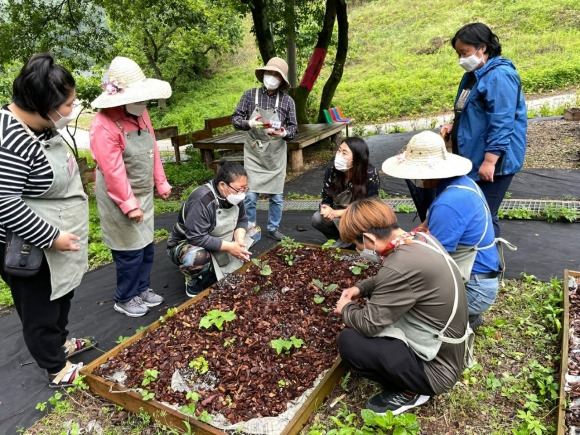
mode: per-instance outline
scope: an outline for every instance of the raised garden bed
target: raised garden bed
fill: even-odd
[[[565,270],[563,284],[564,293],[563,297],[564,305],[561,372],[557,431],[557,435],[571,435],[580,434],[580,289],[580,272]]]
[[[275,247],[193,299],[102,356],[84,369],[88,384],[94,392],[135,412],[142,409],[164,424],[186,430],[184,420],[188,421],[195,433],[222,433],[238,430],[242,433],[297,433],[313,411],[322,401],[345,370],[339,360],[336,339],[343,326],[340,316],[332,313],[342,290],[376,271],[377,265],[363,263],[358,255],[314,246],[299,246],[289,242]]]

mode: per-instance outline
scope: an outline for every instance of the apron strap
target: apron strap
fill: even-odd
[[[433,245],[417,240],[413,241],[413,242],[424,246],[442,255],[445,259],[454,281],[454,301],[451,315],[443,329],[439,331],[436,338],[441,341],[448,342],[447,340],[455,340],[444,336],[444,333],[454,318],[457,311],[459,286],[453,270],[453,265],[458,268],[454,261],[447,252],[438,247],[431,237],[425,233],[420,234]],[[465,334],[465,335],[456,342],[458,343],[462,343],[469,337],[469,324]]]
[[[475,182],[471,179],[468,180],[474,184],[475,188],[459,185],[449,185],[445,190],[451,188],[455,188],[467,190],[474,192],[481,200],[488,213],[490,213],[490,210],[486,201],[481,191]],[[495,246],[495,241],[488,245],[480,248],[479,246],[485,237],[489,226],[489,221],[486,217],[485,223],[485,227],[483,232],[479,240],[472,248],[472,250],[483,250],[488,249]]]
[[[275,108],[274,107],[275,112],[278,112],[279,103],[280,95],[280,91],[277,91],[276,97]],[[259,107],[258,103],[259,97],[259,93],[261,89],[262,88],[256,88],[255,99],[255,106],[258,107]]]

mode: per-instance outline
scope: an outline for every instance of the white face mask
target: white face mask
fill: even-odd
[[[48,116],[50,120],[54,123],[54,128],[58,130],[63,129],[71,122],[76,119],[80,111],[80,109],[75,108],[71,113],[71,114],[65,117],[63,117],[55,108],[55,112],[61,117],[56,121],[55,121],[49,116]]]
[[[345,158],[340,155],[336,154],[334,161],[334,164],[335,168],[339,171],[344,172],[351,168],[352,166],[349,167],[348,164],[349,163]]]
[[[263,83],[267,90],[274,90],[278,88],[281,82],[282,81],[272,75],[266,74],[264,74],[263,81]]]
[[[477,51],[479,51],[479,49],[471,55],[467,57],[463,57],[459,59],[459,65],[467,72],[471,72],[477,69],[484,61],[483,59],[477,56]]]
[[[128,113],[133,115],[136,116],[141,116],[146,107],[147,103],[145,102],[140,102],[138,103],[133,103],[125,105],[125,108]]]
[[[228,194],[226,198],[229,203],[233,205],[237,205],[238,204],[244,200],[246,195],[244,191],[236,194]]]
[[[367,249],[365,245],[365,237],[363,233],[363,247],[364,249],[362,251],[357,248],[356,249],[359,254],[363,259],[367,259],[371,261],[376,263],[380,263],[382,260],[381,256],[376,252],[376,241],[374,241],[374,247],[371,251],[371,249]]]

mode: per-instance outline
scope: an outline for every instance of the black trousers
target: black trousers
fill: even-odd
[[[31,277],[19,277],[5,273],[4,268],[5,244],[0,242],[0,275],[10,288],[16,310],[22,322],[24,340],[27,348],[39,367],[47,370],[51,374],[57,373],[67,364],[62,346],[66,341],[68,334],[67,325],[72,299],[74,295],[74,290],[56,300],[50,301],[52,291],[50,270],[45,257],[39,272]]]
[[[398,339],[387,337],[366,338],[354,329],[347,328],[340,333],[338,345],[341,357],[352,369],[365,377],[377,382],[382,385],[383,389],[395,392],[407,390],[423,395],[433,396],[435,394],[425,373],[421,359],[402,341]]]
[[[328,221],[323,219],[319,211],[317,211],[312,215],[311,222],[312,226],[326,236],[327,239],[332,239],[337,240],[341,237],[338,229],[334,221]]]

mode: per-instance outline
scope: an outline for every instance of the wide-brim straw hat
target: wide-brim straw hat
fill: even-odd
[[[272,57],[267,63],[264,67],[256,69],[255,72],[256,77],[259,81],[263,83],[264,71],[270,71],[279,73],[282,77],[284,84],[279,87],[284,88],[290,88],[290,84],[287,77],[288,71],[288,64],[283,59],[276,57]]]
[[[130,59],[125,57],[117,56],[112,61],[106,74],[106,80],[101,86],[106,90],[90,104],[96,108],[107,108],[156,99],[165,99],[170,97],[172,93],[171,87],[168,82],[151,78],[147,78],[137,63]]]
[[[438,134],[431,131],[424,131],[413,136],[407,145],[403,153],[388,159],[382,164],[382,169],[386,174],[397,178],[412,179],[440,179],[463,175],[469,173],[472,167],[472,163],[469,159],[447,152],[443,138]]]

